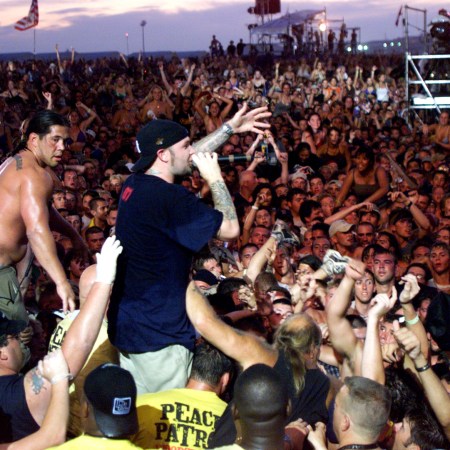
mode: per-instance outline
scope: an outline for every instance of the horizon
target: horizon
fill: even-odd
[[[76,3],[72,1],[39,0],[40,23],[36,29],[36,54],[53,53],[57,43],[61,52],[74,48],[79,53],[105,52],[138,53],[142,50],[142,31],[144,31],[145,49],[146,54],[156,52],[186,52],[208,51],[212,35],[215,34],[225,49],[230,40],[249,42],[248,24],[255,23],[256,17],[247,13],[247,8],[254,5],[255,0],[188,0],[166,0],[162,6],[155,0],[129,0],[125,3],[119,0],[80,0]],[[401,2],[397,1],[388,4],[379,0],[369,0],[362,2],[355,0],[313,0],[306,5],[312,9],[322,9],[326,6],[328,20],[339,20],[344,19],[348,28],[361,27],[361,42],[391,40],[403,37],[403,26],[394,27]],[[17,32],[13,27],[15,22],[28,14],[31,0],[2,0],[2,19],[0,25],[0,54],[33,53],[33,29]],[[408,7],[427,8],[427,24],[438,15],[438,9],[447,6],[444,2],[427,0],[411,2]],[[420,33],[415,29],[423,26],[423,14],[409,12],[411,36]],[[281,13],[273,16],[277,18],[286,13],[301,10],[301,4],[297,2],[281,2]],[[148,23],[143,29],[140,25],[143,19]],[[373,14],[366,14],[371,8]]]

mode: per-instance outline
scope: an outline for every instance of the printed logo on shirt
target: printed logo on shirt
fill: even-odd
[[[123,190],[121,198],[124,201],[128,201],[128,200],[132,194],[134,190],[134,189],[128,186]]]

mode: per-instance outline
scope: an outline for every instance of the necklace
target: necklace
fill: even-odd
[[[370,444],[349,444],[338,448],[338,450],[367,450],[379,448],[377,443],[372,443]]]

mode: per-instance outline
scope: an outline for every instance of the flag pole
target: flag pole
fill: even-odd
[[[37,26],[33,27],[33,51],[34,59],[36,59],[36,27]]]

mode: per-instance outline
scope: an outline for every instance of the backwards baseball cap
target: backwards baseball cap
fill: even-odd
[[[354,225],[344,220],[338,220],[334,222],[330,226],[329,230],[329,234],[330,238],[334,236],[337,232],[341,232],[345,233],[349,231]]]
[[[134,165],[132,169],[133,172],[138,172],[144,170],[152,163],[159,149],[166,149],[189,136],[186,128],[175,122],[167,120],[158,120],[160,119],[152,121],[141,129],[138,133],[136,139],[136,146],[138,151],[141,155],[140,159]]]
[[[84,391],[87,398],[93,409],[95,418],[98,428],[106,438],[116,438],[125,437],[134,434],[138,431],[138,422],[136,408],[136,385],[132,376],[128,371],[114,364],[106,363],[94,369],[86,378],[84,387]]]
[[[12,335],[16,335],[23,331],[27,326],[27,322],[20,320],[11,320],[6,317],[2,311],[0,311],[0,338],[4,338],[5,336]]]

